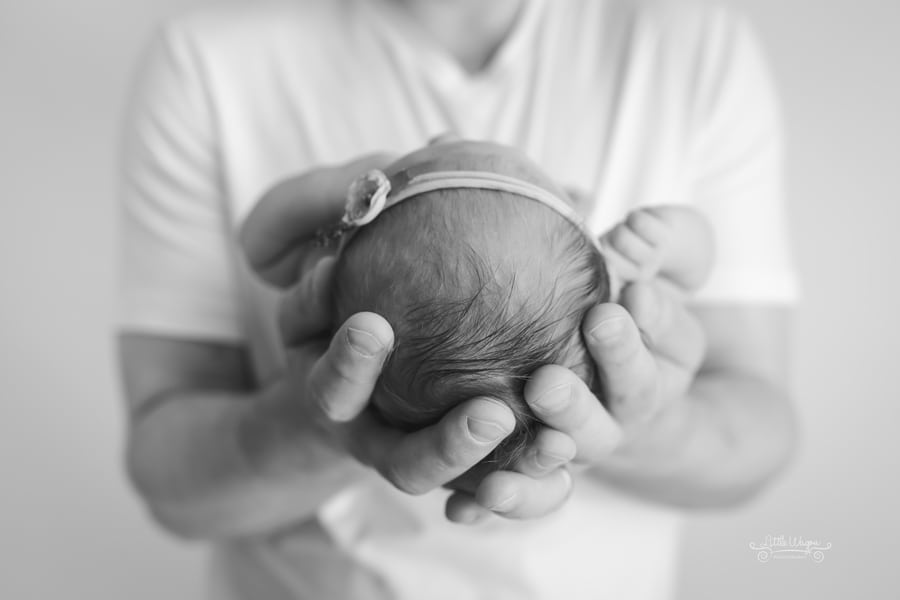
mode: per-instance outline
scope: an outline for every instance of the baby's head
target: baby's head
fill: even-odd
[[[500,467],[509,463],[534,435],[537,424],[524,401],[523,388],[528,376],[542,364],[559,364],[569,367],[597,391],[597,375],[580,336],[580,323],[588,308],[609,298],[609,284],[604,262],[595,245],[577,225],[546,204],[521,193],[491,189],[444,187],[419,193],[388,208],[344,241],[336,268],[335,300],[337,325],[359,310],[380,313],[395,330],[395,347],[385,365],[372,398],[374,407],[387,422],[410,431],[432,424],[457,405],[479,395],[504,401],[516,414],[517,428],[488,459]],[[430,172],[482,172],[526,182],[564,201],[566,195],[528,159],[511,149],[488,143],[456,142],[428,146],[401,159],[383,171],[391,185],[391,199]]]

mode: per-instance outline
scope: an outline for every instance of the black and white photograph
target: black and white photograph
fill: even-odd
[[[0,449],[0,600],[793,600],[900,600],[900,366],[900,3],[890,0],[114,0],[0,2],[0,268],[3,272]]]

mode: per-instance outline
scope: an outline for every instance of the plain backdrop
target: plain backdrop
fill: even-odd
[[[126,485],[120,465],[122,415],[109,328],[113,281],[115,139],[130,70],[151,29],[163,16],[197,4],[197,0],[49,0],[32,2],[0,0],[0,385],[0,598],[7,600],[200,598],[203,578],[202,550],[168,539],[149,522]],[[900,598],[900,440],[898,286],[900,205],[900,4],[893,0],[731,0],[753,18],[768,49],[784,99],[790,142],[790,187],[795,249],[805,294],[794,332],[794,390],[803,425],[802,449],[790,472],[757,502],[739,511],[690,519],[680,588],[683,599]],[[758,561],[748,545],[769,535],[799,536],[833,544],[820,565],[807,560]]]

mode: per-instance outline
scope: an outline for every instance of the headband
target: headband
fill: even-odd
[[[393,191],[391,183],[385,174],[378,170],[372,170],[358,178],[349,186],[344,214],[333,235],[341,235],[341,247],[345,246],[359,228],[371,222],[386,210],[406,200],[425,193],[447,189],[478,189],[511,193],[547,206],[582,231],[598,251],[602,251],[599,240],[588,233],[581,218],[568,203],[546,189],[521,179],[486,171],[435,171],[418,174]]]

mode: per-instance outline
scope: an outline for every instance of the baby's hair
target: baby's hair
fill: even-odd
[[[516,429],[486,460],[501,468],[514,461],[538,430],[523,397],[525,381],[540,365],[561,364],[574,370],[596,392],[601,386],[580,334],[580,325],[587,308],[609,299],[608,275],[602,256],[584,232],[546,206],[526,198],[504,192],[450,189],[423,194],[389,209],[371,223],[361,228],[340,255],[334,288],[337,325],[355,312],[367,310],[383,315],[395,330],[395,347],[385,365],[373,396],[374,407],[386,422],[410,431],[435,423],[456,405],[476,396],[492,397],[509,405],[516,416]]]

